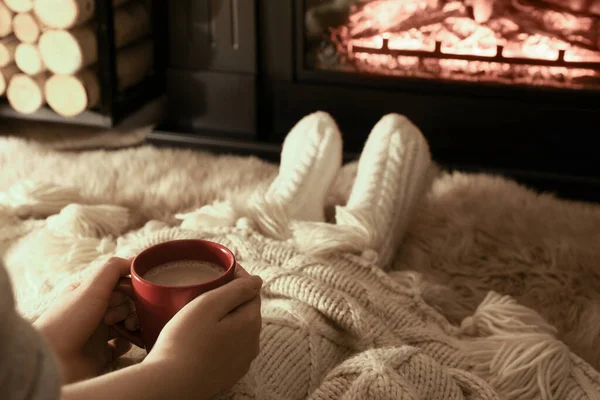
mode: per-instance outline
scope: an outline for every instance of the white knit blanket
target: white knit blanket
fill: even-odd
[[[320,257],[302,252],[294,236],[281,240],[244,204],[267,188],[277,173],[277,167],[253,158],[218,156],[192,151],[157,149],[147,146],[125,150],[61,153],[18,139],[0,139],[0,250],[14,283],[19,310],[33,320],[68,285],[79,280],[112,255],[130,256],[155,243],[176,238],[204,238],[222,243],[233,250],[244,267],[264,277],[262,350],[249,375],[224,397],[279,399],[596,399],[600,398],[599,349],[600,279],[596,260],[600,259],[600,207],[539,196],[505,179],[482,175],[441,174],[418,209],[397,252],[392,270],[384,271],[377,262],[377,249],[360,252],[341,246],[340,251]],[[356,168],[353,163],[343,168],[328,196],[328,209],[346,202]],[[290,224],[290,230],[309,237],[314,224]],[[286,218],[275,210],[268,211],[276,226]],[[139,361],[140,352],[130,357]]]

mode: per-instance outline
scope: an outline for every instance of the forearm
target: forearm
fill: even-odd
[[[139,399],[148,400],[161,400],[171,398],[192,398],[200,400],[207,400],[211,397],[207,392],[198,391],[198,384],[190,385],[186,381],[185,374],[179,374],[168,367],[157,363],[142,363],[91,379],[63,386],[60,400],[104,400],[108,399],[115,400],[135,400]]]

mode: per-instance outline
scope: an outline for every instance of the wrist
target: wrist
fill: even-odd
[[[65,363],[65,356],[59,346],[55,342],[50,334],[49,335],[44,324],[39,322],[41,320],[39,319],[32,323],[32,325],[38,334],[44,341],[48,350],[52,353],[59,369],[59,370],[63,384],[70,383],[73,381],[69,376]]]
[[[198,383],[198,375],[182,374],[172,365],[159,362],[144,362],[139,364],[119,370],[94,378],[76,383],[63,386],[61,400],[77,400],[81,399],[92,400],[103,400],[107,399],[120,400],[133,400],[137,399],[152,400],[161,400],[171,398],[192,398],[200,400],[210,400],[211,394]]]
[[[54,352],[57,357],[62,353],[62,350],[56,341],[52,333],[52,329],[45,324],[41,317],[36,320],[31,324],[38,333],[45,341],[50,349]]]
[[[161,379],[168,383],[169,387],[165,398],[174,396],[171,388],[177,388],[179,395],[183,398],[193,398],[199,400],[209,400],[219,393],[209,384],[213,380],[208,378],[210,371],[205,371],[187,367],[181,360],[176,360],[170,357],[158,357],[154,358],[149,356],[138,366],[147,371],[148,379]]]

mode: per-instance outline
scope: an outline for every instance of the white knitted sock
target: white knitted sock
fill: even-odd
[[[360,157],[356,179],[346,206],[338,210],[336,218],[338,224],[356,224],[358,220],[364,229],[369,233],[372,248],[379,252],[379,261],[383,268],[388,264],[402,238],[408,222],[418,201],[422,197],[428,178],[428,172],[431,160],[428,144],[419,129],[405,117],[397,114],[390,114],[383,117],[375,126],[369,136]]]
[[[379,265],[383,268],[387,267],[404,233],[408,221],[416,204],[421,197],[429,177],[428,172],[431,160],[428,145],[421,133],[407,118],[396,114],[391,114],[382,118],[372,130],[363,149],[358,165],[357,175],[347,205],[336,207],[336,224],[315,224],[309,223],[297,224],[294,229],[294,234],[298,247],[306,253],[322,254],[340,251],[344,252],[361,253],[366,257],[373,257],[373,252],[364,253],[367,250],[374,250],[378,255]]]
[[[324,112],[316,112],[301,119],[288,134],[283,144],[279,174],[268,189],[265,198],[270,203],[274,202],[283,205],[291,219],[309,221],[324,221],[324,205],[327,193],[337,174],[342,162],[342,139],[337,125],[330,115]]]

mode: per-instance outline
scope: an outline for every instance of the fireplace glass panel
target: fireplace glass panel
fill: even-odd
[[[306,67],[312,70],[334,71],[450,81],[483,82],[500,84],[600,90],[600,0],[304,0]]]

